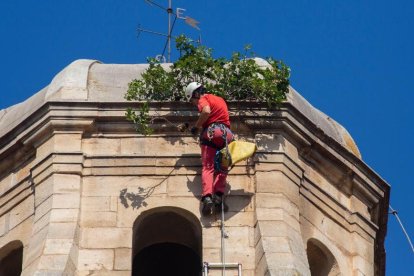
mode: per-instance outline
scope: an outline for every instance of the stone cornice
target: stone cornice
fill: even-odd
[[[361,160],[344,148],[334,140],[319,130],[288,104],[283,105],[280,109],[268,111],[265,105],[254,103],[230,103],[230,109],[232,116],[233,128],[241,135],[253,137],[257,133],[285,133],[290,137],[300,150],[301,156],[317,165],[328,164],[330,169],[336,169],[338,173],[338,180],[347,175],[358,182],[368,183],[367,189],[378,196],[385,196],[389,190],[389,186]],[[9,150],[17,145],[30,146],[41,140],[40,137],[59,129],[70,130],[88,131],[93,132],[98,131],[135,134],[132,125],[125,120],[124,114],[127,106],[136,106],[137,104],[126,103],[56,102],[48,102],[35,113],[11,132],[0,138],[0,161]],[[197,114],[191,106],[185,103],[156,103],[151,105],[151,115],[155,116],[154,123],[155,135],[170,135],[187,136],[189,133],[179,134],[174,125],[183,122],[191,122],[195,121]]]
[[[376,259],[377,267],[385,264],[383,247],[386,229],[389,195],[390,189],[389,185],[359,158],[347,148],[325,133],[289,103],[282,104],[279,109],[268,110],[264,104],[242,102],[229,104],[233,129],[241,136],[252,138],[257,134],[281,134],[299,149],[299,156],[323,175],[329,177],[329,181],[345,194],[349,196],[354,195],[370,208],[371,220],[378,228],[376,239],[377,252]],[[47,102],[21,123],[0,138],[0,181],[4,175],[11,172],[16,165],[25,162],[25,158],[32,155],[36,147],[57,131],[72,132],[80,133],[86,137],[97,135],[120,135],[134,137],[141,137],[135,131],[131,123],[126,120],[124,115],[127,107],[137,107],[140,103],[114,102],[60,102]],[[192,106],[186,103],[151,103],[150,115],[154,118],[154,137],[174,136],[178,138],[190,136],[190,133],[178,133],[175,125],[184,122],[194,123],[197,118],[197,113]],[[369,224],[364,218],[355,214],[351,214],[349,219]],[[298,173],[305,170],[299,168]],[[267,154],[264,148],[263,154]]]

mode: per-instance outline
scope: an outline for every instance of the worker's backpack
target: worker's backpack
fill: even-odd
[[[222,170],[226,167],[228,171],[236,164],[241,161],[245,160],[253,155],[257,149],[256,144],[248,142],[242,141],[233,141],[221,150],[217,151],[215,164],[216,170]]]

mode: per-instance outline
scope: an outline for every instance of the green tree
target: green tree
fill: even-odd
[[[189,82],[194,81],[202,83],[209,92],[220,96],[229,101],[253,101],[264,102],[271,108],[277,106],[286,99],[286,93],[288,93],[290,70],[283,62],[267,57],[268,66],[261,66],[251,57],[254,56],[250,46],[246,46],[243,53],[234,52],[229,60],[225,58],[214,58],[212,49],[201,45],[196,46],[192,44],[190,39],[181,34],[176,40],[176,47],[180,54],[180,58],[166,69],[154,58],[148,59],[149,67],[142,75],[140,79],[134,79],[130,84],[124,98],[130,101],[141,101],[140,109],[136,110],[129,108],[126,113],[126,118],[134,123],[138,132],[147,135],[153,133],[150,125],[149,106],[152,101],[179,101],[184,100],[184,88]]]

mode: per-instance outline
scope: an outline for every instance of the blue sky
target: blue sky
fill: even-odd
[[[394,1],[372,0],[280,1],[248,0],[244,1],[224,0],[194,1],[173,0],[173,6],[187,9],[185,14],[200,21],[201,33],[181,22],[176,23],[174,34],[184,33],[195,38],[200,34],[204,45],[215,49],[215,55],[229,57],[234,50],[241,50],[245,44],[252,44],[257,55],[264,57],[271,56],[285,61],[292,69],[291,84],[313,105],[345,126],[357,142],[365,162],[391,185],[391,205],[397,210],[410,235],[414,235],[414,182],[411,174],[414,167],[414,151],[410,141],[414,135],[413,73],[414,55],[414,2],[406,0]],[[137,26],[161,32],[167,32],[167,16],[162,10],[147,4],[142,0],[80,0],[76,1],[60,0],[1,0],[0,5],[0,61],[0,109],[19,103],[46,86],[57,73],[74,60],[83,58],[96,59],[106,63],[145,63],[146,57],[160,54],[164,46],[164,38],[143,33],[137,38]],[[414,275],[413,254],[394,217],[390,217],[386,242],[387,258],[387,275]],[[157,0],[161,4],[167,6],[168,0]]]

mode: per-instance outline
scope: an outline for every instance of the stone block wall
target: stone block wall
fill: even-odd
[[[202,217],[200,210],[201,184],[201,165],[198,141],[186,133],[178,134],[167,128],[149,137],[138,135],[123,117],[123,107],[105,118],[82,110],[77,112],[69,103],[66,108],[50,106],[50,111],[36,120],[44,120],[40,127],[27,130],[16,147],[12,142],[3,146],[11,148],[1,152],[0,167],[0,257],[8,252],[5,248],[10,242],[21,241],[23,248],[22,275],[130,275],[134,268],[134,259],[141,250],[139,243],[148,245],[170,241],[184,244],[198,254],[202,262],[222,262],[220,216]],[[322,140],[286,113],[269,115],[259,109],[253,114],[259,114],[267,121],[252,122],[245,114],[234,127],[240,138],[257,142],[258,151],[254,159],[240,163],[229,173],[227,203],[229,208],[225,216],[225,262],[242,263],[244,275],[315,275],[314,262],[321,262],[330,275],[382,275],[376,249],[378,238],[385,229],[377,219],[388,193],[387,189],[367,167],[349,157],[349,152],[336,150],[337,145],[328,139]],[[166,216],[171,213],[181,217],[190,227],[171,224],[170,235],[155,227],[143,231],[139,225],[151,225],[158,215]],[[140,240],[140,236],[151,237],[146,231],[165,234],[155,235],[154,241]],[[178,232],[189,231],[193,238],[187,239]],[[221,270],[211,270],[209,275],[221,275]],[[238,275],[229,270],[226,275]],[[172,116],[169,120],[181,120]],[[281,124],[282,119],[288,123]]]

